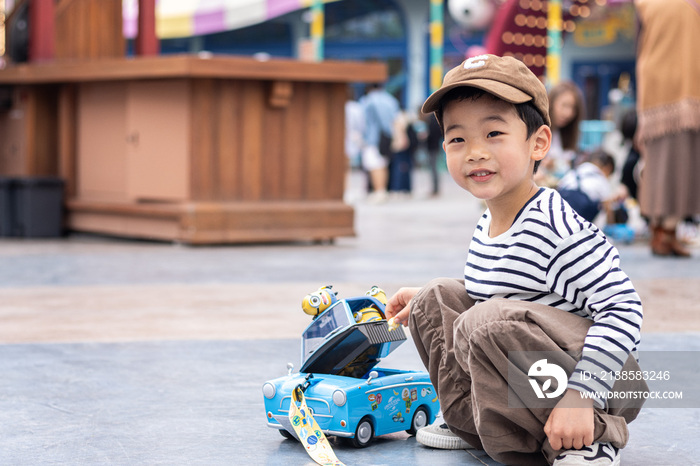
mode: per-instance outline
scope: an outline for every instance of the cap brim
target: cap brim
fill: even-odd
[[[515,104],[523,103],[533,100],[531,96],[520,90],[507,84],[488,79],[472,79],[455,83],[442,87],[429,96],[424,103],[421,110],[425,115],[436,111],[440,100],[446,93],[455,88],[460,87],[474,87],[490,93],[508,102]]]

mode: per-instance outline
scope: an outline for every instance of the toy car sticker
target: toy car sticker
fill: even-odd
[[[368,397],[368,399],[370,402],[374,402],[376,399],[376,395],[372,394],[371,393]]]
[[[330,445],[307,406],[301,386],[297,386],[292,392],[291,402],[289,412],[289,419],[300,441],[304,446],[310,457],[318,464],[324,466],[344,466],[344,464],[338,460]]]
[[[383,408],[387,411],[396,411],[397,407],[397,404],[400,402],[398,398],[394,397],[390,397],[386,404],[387,405]]]
[[[410,411],[411,406],[412,402],[411,397],[411,392],[408,387],[407,387],[402,390],[401,396],[402,398],[405,402],[405,408],[406,413],[409,413]]]

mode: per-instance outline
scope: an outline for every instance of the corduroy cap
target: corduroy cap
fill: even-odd
[[[446,74],[441,87],[426,99],[421,112],[428,114],[438,109],[440,99],[449,91],[455,88],[463,86],[479,88],[510,103],[517,104],[532,101],[535,107],[543,117],[546,124],[551,126],[549,115],[549,106],[547,92],[544,85],[524,63],[512,57],[500,57],[496,55],[487,54],[469,58]]]

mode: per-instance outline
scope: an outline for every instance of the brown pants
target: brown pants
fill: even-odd
[[[558,351],[569,361],[556,361],[570,373],[578,358],[562,351],[580,355],[586,334],[593,321],[548,306],[512,300],[494,299],[477,304],[466,293],[463,280],[441,278],[431,281],[412,299],[409,326],[416,346],[439,397],[444,419],[452,431],[474,447],[485,450],[492,458],[503,463],[520,465],[552,463],[558,452],[550,446],[543,429],[552,408],[514,408],[508,406],[509,376],[508,351]],[[628,441],[627,423],[637,417],[640,407],[618,405],[613,408],[595,409],[595,441],[608,442],[621,449]],[[637,368],[635,359],[629,358],[624,370]],[[616,384],[615,389],[645,389],[646,383],[642,386],[620,387]]]

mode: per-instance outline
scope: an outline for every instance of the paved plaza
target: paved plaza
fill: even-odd
[[[299,363],[299,336],[310,318],[299,309],[302,297],[322,285],[332,285],[342,298],[358,295],[377,284],[390,295],[403,285],[418,286],[437,276],[462,276],[468,240],[484,206],[454,186],[445,175],[440,196],[427,196],[427,173],[416,172],[414,197],[374,205],[365,201],[361,174],[351,175],[346,198],[356,209],[356,237],[338,238],[332,244],[294,243],[198,247],[79,234],[49,241],[0,238],[0,464],[112,464],[116,465],[177,464],[313,465],[299,444],[266,427],[261,390],[263,381],[286,374],[286,362]],[[618,246],[623,266],[642,296],[645,312],[642,351],[700,351],[700,247],[694,244],[692,259],[653,258],[643,240]],[[624,465],[659,465],[700,464],[694,448],[700,435],[700,405],[690,408],[646,408],[630,427],[631,439],[621,458]],[[402,433],[381,437],[369,448],[356,450],[343,444],[334,444],[338,457],[347,464],[379,465],[496,464],[482,452],[432,450],[418,445],[414,438]],[[410,339],[383,362],[383,366],[423,369]]]

